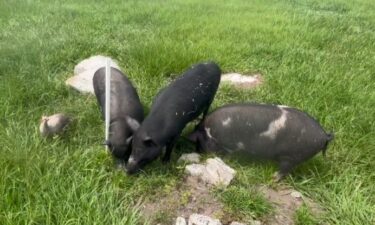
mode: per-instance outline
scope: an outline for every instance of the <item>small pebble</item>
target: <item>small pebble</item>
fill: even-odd
[[[219,220],[211,218],[211,217],[199,214],[191,214],[189,218],[188,225],[222,225],[222,224]]]
[[[289,194],[294,198],[302,198],[302,194],[301,193],[297,191],[294,191]]]
[[[177,217],[175,225],[186,225],[187,224],[185,218],[181,217]]]

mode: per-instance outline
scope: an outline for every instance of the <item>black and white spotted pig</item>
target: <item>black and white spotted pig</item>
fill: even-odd
[[[275,178],[279,181],[297,165],[312,157],[322,150],[324,155],[328,143],[334,137],[330,134],[327,134],[322,128],[319,123],[307,114],[296,109],[284,106],[260,104],[248,104],[234,104],[221,107],[217,109],[206,117],[204,121],[195,128],[195,131],[189,135],[189,139],[196,143],[198,150],[220,152],[232,152],[239,151],[247,153],[254,157],[273,160],[277,162],[279,166],[279,171]]]
[[[149,114],[145,119],[140,127],[134,135],[132,146],[132,152],[127,165],[127,170],[129,174],[136,172],[150,162],[157,158],[162,152],[162,148],[166,146],[166,151],[162,161],[169,161],[171,152],[175,142],[180,135],[186,124],[193,120],[203,113],[203,119],[206,114],[218,88],[220,82],[221,72],[219,66],[214,63],[210,62],[194,65],[188,70],[159,93],[153,103]]]
[[[127,161],[131,152],[131,146],[130,146],[133,133],[139,127],[139,123],[143,121],[144,115],[143,108],[136,90],[130,81],[120,70],[111,67],[111,76],[110,109],[110,118],[109,139],[105,143],[109,148],[117,163],[123,164]],[[102,67],[95,72],[93,80],[94,91],[104,119],[105,119],[105,67]]]

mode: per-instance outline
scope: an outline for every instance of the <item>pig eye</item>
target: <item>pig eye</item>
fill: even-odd
[[[147,139],[143,140],[144,145],[148,147],[156,147],[156,143],[150,138],[145,138]]]

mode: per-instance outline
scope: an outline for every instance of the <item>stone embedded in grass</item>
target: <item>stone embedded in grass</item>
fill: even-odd
[[[185,167],[185,173],[190,176],[195,177],[207,184],[218,186],[221,185],[225,186],[225,187],[229,185],[231,181],[234,177],[236,173],[236,171],[227,165],[220,159],[220,158],[217,157],[208,159],[205,164],[190,164]]]
[[[230,225],[245,225],[247,224],[236,222],[231,222]]]
[[[235,221],[230,223],[230,225],[261,225],[261,222],[257,220],[253,220],[251,221],[249,222],[251,223],[248,223],[244,224],[246,223],[235,222]]]
[[[177,217],[175,225],[186,225],[187,224],[185,218],[181,217]]]
[[[48,137],[56,135],[63,132],[71,121],[71,118],[61,113],[59,113],[49,116],[42,116],[41,122],[39,128],[40,132],[43,137]]]
[[[212,219],[211,217],[199,214],[191,214],[188,221],[188,225],[222,225],[222,223],[217,219]]]
[[[182,154],[180,158],[178,160],[179,163],[183,162],[192,163],[199,163],[200,161],[200,155],[197,153],[191,153],[189,154]]]
[[[114,60],[109,57],[101,56],[102,55],[97,55],[84,60],[77,64],[74,69],[74,76],[71,77],[66,80],[66,84],[72,87],[82,93],[89,93],[94,94],[93,84],[92,79],[95,72],[100,68],[105,66],[106,64],[106,60],[109,59],[111,67],[119,69],[121,68],[118,65]]]
[[[300,192],[296,191],[293,191],[289,194],[294,198],[298,199],[302,198],[302,194]]]
[[[262,78],[260,74],[248,75],[244,75],[237,73],[226,73],[228,74],[223,74],[221,78],[221,81],[223,84],[226,83],[233,85],[236,87],[244,89],[249,89],[254,88],[262,84]]]

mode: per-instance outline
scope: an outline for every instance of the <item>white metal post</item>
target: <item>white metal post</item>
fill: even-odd
[[[108,141],[109,137],[110,118],[110,103],[111,85],[111,68],[110,61],[107,57],[106,61],[105,78],[105,141]],[[108,150],[108,146],[107,144],[107,148]]]

